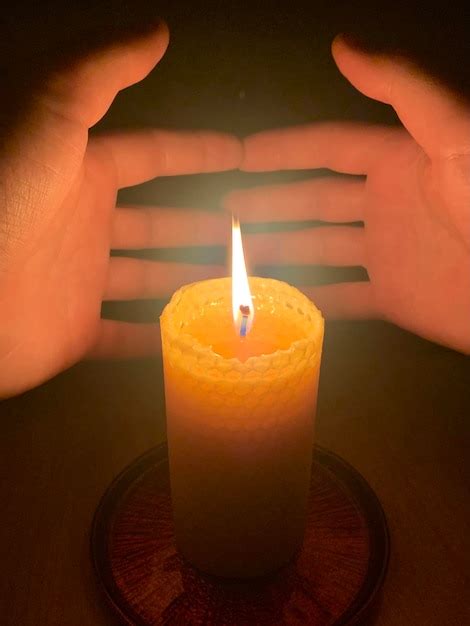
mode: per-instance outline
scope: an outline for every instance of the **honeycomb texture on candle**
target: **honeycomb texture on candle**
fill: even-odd
[[[175,293],[161,318],[163,345],[165,355],[166,379],[178,396],[180,411],[185,406],[186,410],[202,406],[206,425],[213,420],[213,427],[248,430],[266,426],[273,420],[291,419],[292,413],[306,405],[304,392],[312,388],[312,378],[318,374],[316,365],[320,360],[323,335],[323,320],[320,313],[309,299],[296,289],[282,282],[272,279],[250,278],[250,286],[256,311],[266,310],[284,319],[286,326],[295,325],[301,338],[292,342],[289,348],[258,356],[251,356],[244,363],[235,358],[225,358],[214,352],[209,345],[205,345],[197,338],[185,332],[185,328],[190,320],[197,316],[203,316],[208,309],[215,307],[223,314],[230,315],[230,278],[205,281],[183,287]],[[253,422],[247,419],[251,412],[256,412],[257,420]],[[243,418],[241,422],[240,406],[243,406]],[[170,367],[175,375],[168,376]],[[208,336],[214,330],[207,328]],[[223,409],[224,419],[219,419]],[[283,406],[290,409],[284,413]]]

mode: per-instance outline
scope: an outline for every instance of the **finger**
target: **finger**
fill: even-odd
[[[378,157],[385,142],[396,130],[390,127],[374,126],[341,122],[333,122],[266,131],[248,137],[244,143],[244,157],[241,169],[248,171],[267,171],[297,169],[327,168],[348,174],[366,174],[370,166]]]
[[[222,212],[180,209],[157,207],[122,207],[115,210],[111,242],[111,248],[118,249],[169,248],[191,246],[226,245],[230,231],[230,216]]]
[[[150,298],[160,298],[169,296],[178,288],[186,284],[209,278],[217,278],[225,275],[226,271],[223,266],[211,265],[203,265],[149,261],[131,258],[114,257],[110,259],[107,281],[103,298],[105,300],[120,300]]]
[[[40,100],[53,111],[68,119],[78,122],[86,128],[89,128],[98,122],[104,115],[119,91],[144,79],[165,53],[169,39],[168,28],[162,20],[152,33],[133,41],[117,45],[91,55],[74,66],[49,80]]]
[[[112,135],[95,137],[90,144],[90,150],[97,150],[106,156],[110,156],[115,169],[116,183],[119,188],[136,185],[159,176],[168,176],[223,171],[239,167],[242,157],[242,147],[239,139],[227,134],[207,131],[191,132],[175,132],[159,130],[147,130],[137,132],[121,133]]]
[[[355,282],[351,283],[341,283],[316,287],[299,287],[315,304],[326,317],[332,319],[338,318],[355,319],[364,319],[377,317],[378,313],[375,305],[372,285],[368,282]]]
[[[282,185],[275,185],[231,192],[224,199],[223,206],[231,212],[236,213],[242,222],[272,222],[314,220],[334,222],[346,222],[361,221],[363,217],[364,191],[364,181],[333,178],[323,178]]]
[[[128,358],[149,356],[161,353],[161,344],[160,327],[158,323],[152,324],[134,324],[109,320],[101,320],[100,330],[98,334],[98,338],[95,344],[88,354],[89,358]]]
[[[270,265],[303,265],[366,266],[364,238],[364,229],[352,227],[322,227],[305,229],[291,232],[280,232],[265,234],[245,235],[245,248],[247,257],[251,265],[255,264]]]
[[[406,128],[430,157],[445,157],[470,153],[470,111],[468,106],[434,79],[424,74],[405,60],[365,53],[349,46],[342,37],[336,37],[332,47],[333,55],[340,70],[353,85],[367,96],[392,105]]]

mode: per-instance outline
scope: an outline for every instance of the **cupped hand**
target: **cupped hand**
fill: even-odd
[[[245,242],[253,262],[353,266],[365,266],[370,282],[344,283],[303,289],[329,317],[384,318],[426,338],[470,354],[470,108],[442,86],[403,60],[371,55],[352,48],[340,37],[333,43],[333,55],[340,70],[351,83],[365,95],[393,106],[404,128],[367,126],[347,123],[321,123],[309,126],[263,132],[248,138],[245,143],[245,156],[242,168],[248,171],[291,169],[328,168],[344,174],[366,175],[362,178],[348,176],[316,178],[310,181],[234,192],[225,199],[225,206],[246,222],[321,220],[328,223],[320,228],[273,234],[251,235]],[[364,221],[364,228],[346,226],[346,222]]]
[[[110,249],[169,247],[205,242],[206,232],[212,241],[222,226],[219,219],[203,213],[154,208],[115,207],[118,189],[161,176],[225,170],[240,166],[241,150],[238,140],[228,135],[208,132],[189,133],[157,131],[128,132],[88,139],[88,131],[107,111],[118,91],[143,79],[164,54],[168,41],[168,29],[162,24],[151,36],[101,52],[50,80],[36,99],[32,114],[10,140],[1,157],[0,234],[0,397],[18,393],[43,381],[87,355],[128,357],[156,352],[159,345],[159,325],[131,324],[99,319],[102,301],[168,296],[181,284],[225,272],[221,267],[155,263],[128,258],[110,257]]]

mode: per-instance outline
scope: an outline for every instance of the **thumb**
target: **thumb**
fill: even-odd
[[[342,74],[362,93],[376,100],[392,105],[400,119],[409,132],[430,157],[446,157],[470,153],[470,110],[467,104],[430,76],[423,73],[409,62],[403,59],[367,53],[350,46],[341,35],[333,40],[332,51],[336,63]]]
[[[82,164],[88,138],[88,129],[103,117],[119,91],[143,79],[162,57],[168,44],[168,29],[162,21],[152,33],[133,41],[111,47],[93,54],[49,79],[38,93],[33,95],[30,109],[5,142],[1,161],[4,195],[7,210],[0,213],[0,233],[16,236],[20,234],[12,231],[30,227],[48,211],[52,211],[61,204],[77,178]],[[6,228],[1,227],[5,220],[9,221]]]
[[[104,115],[119,91],[142,80],[153,68],[165,53],[169,38],[167,25],[161,21],[158,26],[151,34],[130,42],[114,46],[94,54],[50,80],[40,99],[45,106],[50,108],[52,113],[56,113],[89,128],[98,122]]]

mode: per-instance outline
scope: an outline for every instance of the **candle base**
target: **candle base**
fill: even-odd
[[[315,446],[306,533],[302,547],[291,562],[270,576],[248,580],[222,579],[199,572],[177,553],[174,541],[166,445],[162,445],[136,460],[113,482],[104,496],[95,515],[91,538],[92,558],[99,584],[110,607],[127,624],[222,624],[237,626],[252,624],[292,624],[341,625],[361,623],[375,606],[388,564],[389,540],[385,517],[376,495],[356,470],[332,453]]]

